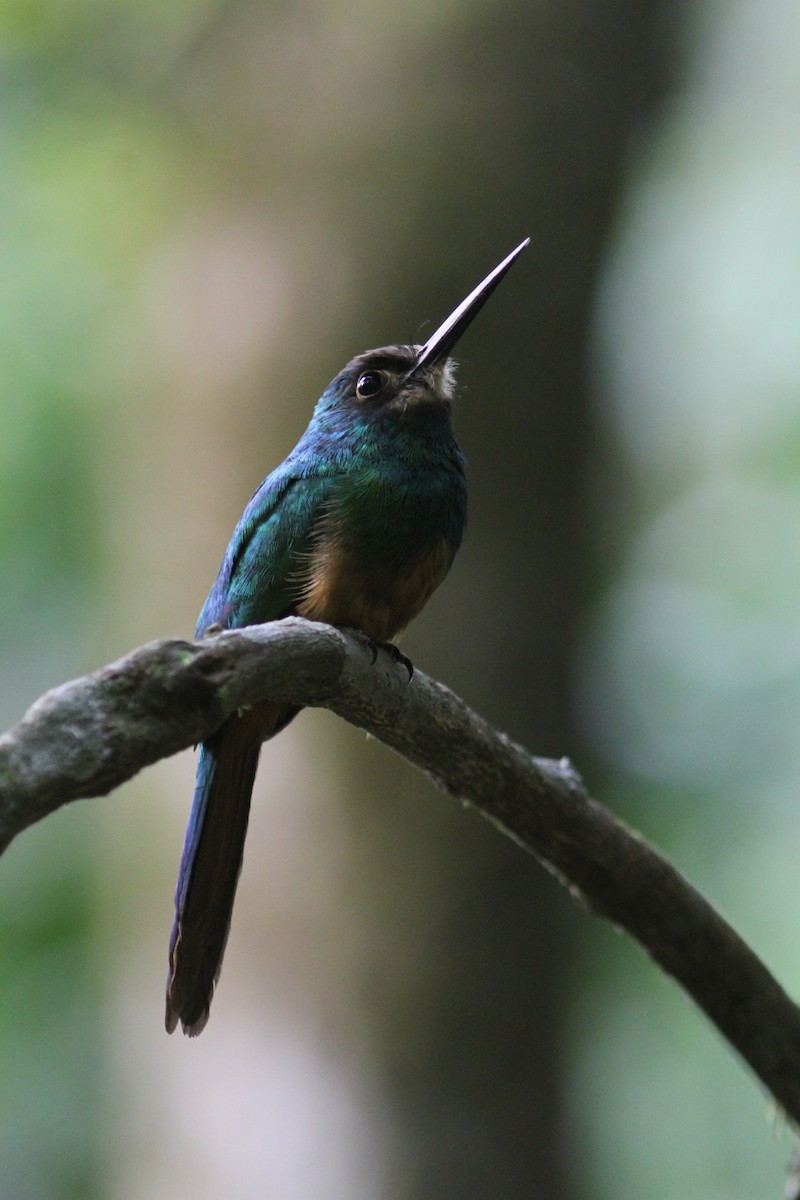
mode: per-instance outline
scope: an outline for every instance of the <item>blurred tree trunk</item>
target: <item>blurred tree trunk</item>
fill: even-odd
[[[413,660],[538,754],[579,756],[569,692],[576,622],[589,587],[590,530],[583,514],[593,477],[586,360],[593,288],[623,185],[628,145],[663,86],[674,5],[623,0],[550,0],[424,9],[267,6],[224,4],[184,63],[175,91],[224,169],[248,222],[262,220],[265,245],[278,244],[300,281],[292,309],[264,351],[264,380],[250,376],[250,396],[226,384],[224,407],[236,470],[230,489],[240,505],[242,478],[258,480],[264,468],[265,423],[286,423],[279,440],[287,450],[309,413],[306,401],[348,356],[382,341],[421,340],[466,292],[527,233],[532,244],[459,348],[465,389],[455,417],[459,439],[470,463],[470,528],[452,574],[403,642]],[[382,1098],[388,1097],[388,1163],[381,1162],[382,1191],[393,1200],[552,1200],[567,1195],[561,1045],[572,913],[534,862],[477,817],[449,803],[402,763],[352,732],[343,734],[352,862],[347,896],[330,899],[353,907],[343,941],[358,944],[353,975]],[[229,528],[220,504],[220,540]]]
[[[495,5],[478,12],[420,67],[459,100],[433,145],[420,136],[413,181],[424,198],[426,228],[417,254],[404,245],[393,248],[407,275],[397,290],[435,321],[526,233],[533,243],[461,347],[465,392],[455,417],[460,439],[470,462],[471,505],[469,534],[452,576],[404,643],[412,658],[537,753],[557,756],[578,751],[571,709],[570,668],[576,626],[590,583],[589,529],[582,514],[593,480],[586,359],[593,287],[624,181],[627,147],[662,85],[666,4],[573,2]],[[368,862],[363,899],[375,951],[369,983],[375,1039],[402,1137],[388,1196],[411,1199],[542,1200],[567,1195],[560,1028],[566,1005],[570,924],[574,918],[550,880],[515,847],[376,752],[366,770],[361,751],[352,778],[367,794],[358,812]],[[375,792],[385,799],[379,819],[374,816]]]

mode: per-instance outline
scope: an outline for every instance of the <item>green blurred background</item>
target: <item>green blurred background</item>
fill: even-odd
[[[800,6],[787,0],[639,4],[621,0],[323,4],[234,0],[0,0],[0,709],[7,728],[42,691],[158,635],[189,634],[235,521],[257,482],[292,446],[325,382],[355,352],[391,341],[420,339],[526,233],[533,244],[463,343],[458,431],[470,463],[472,524],[452,575],[403,643],[412,658],[537,753],[574,756],[595,793],[655,841],[734,922],[793,993],[800,990],[800,750],[800,135]],[[306,713],[265,752],[225,972],[207,1032],[194,1042],[162,1032],[162,998],[174,879],[194,773],[191,753],[154,767],[110,799],[63,811],[16,842],[0,865],[0,1195],[1,1199],[537,1200],[733,1200],[779,1194],[791,1140],[759,1089],[689,1002],[633,946],[571,904],[539,866],[376,744],[324,713]]]

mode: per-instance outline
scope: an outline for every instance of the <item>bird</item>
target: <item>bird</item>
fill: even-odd
[[[286,459],[257,488],[236,527],[197,623],[196,636],[297,616],[359,631],[374,648],[385,646],[412,669],[393,641],[422,609],[448,572],[465,531],[467,504],[465,460],[455,438],[451,418],[456,373],[451,350],[530,240],[526,238],[477,285],[423,345],[389,345],[356,356],[336,375],[317,402],[307,429]],[[185,1034],[196,1037],[205,1027],[222,964],[242,862],[252,791],[262,744],[286,727],[300,709],[286,704],[261,703],[234,713],[200,745],[193,801],[180,862],[169,951],[165,1025],[171,1034],[180,1022]]]

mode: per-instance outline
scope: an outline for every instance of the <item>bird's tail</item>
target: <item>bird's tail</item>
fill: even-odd
[[[247,829],[251,797],[262,741],[283,727],[294,714],[270,705],[233,715],[211,739],[201,745],[193,803],[183,849],[175,897],[175,917],[170,942],[165,1025],[171,1034],[180,1020],[187,1035],[196,1037],[205,1027],[226,944]]]

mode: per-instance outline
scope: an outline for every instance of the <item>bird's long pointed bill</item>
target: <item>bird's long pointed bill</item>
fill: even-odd
[[[531,239],[527,238],[494,268],[445,320],[420,350],[416,360],[409,373],[409,378],[422,369],[433,365],[447,357],[454,346],[513,264],[516,259],[529,243]]]

